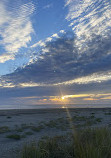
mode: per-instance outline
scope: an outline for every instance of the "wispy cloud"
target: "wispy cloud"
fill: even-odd
[[[76,45],[77,45],[80,50],[81,54],[82,53],[86,51],[88,47],[87,42],[93,40],[94,35],[100,35],[107,39],[108,35],[109,37],[109,33],[111,30],[111,4],[109,0],[82,0],[84,1],[78,0],[66,0],[66,6],[68,7],[69,11],[66,17],[67,20],[70,21],[70,25],[74,31],[77,37]],[[85,50],[84,48],[85,46]]]
[[[44,42],[41,40],[31,46],[31,48],[34,48],[40,46],[41,47],[45,47],[46,46],[45,42]]]
[[[51,36],[52,37],[59,38],[59,35],[56,33]]]
[[[34,12],[35,8],[32,2],[30,2],[26,4],[19,4],[14,9],[12,5],[11,9],[9,9],[9,1],[4,1],[2,0],[0,3],[0,8],[2,17],[1,15],[0,18],[0,34],[2,38],[1,42],[0,40],[0,45],[3,46],[6,52],[6,53],[13,54],[17,53],[21,47],[27,47],[27,45],[31,40],[31,34],[34,32],[32,24],[30,17],[30,15]],[[9,59],[8,57],[7,60]],[[6,61],[5,59],[4,62]],[[11,1],[10,2],[11,4]],[[11,58],[11,55],[10,56]]]
[[[51,4],[48,4],[43,7],[43,9],[48,9],[52,7],[53,6],[52,2]]]
[[[96,83],[100,83],[106,81],[111,80],[111,73],[109,70],[108,72],[98,73],[94,73],[94,74],[83,77],[78,78],[76,79],[63,82],[54,84],[55,85],[70,85],[75,83],[76,84],[83,84]]]
[[[4,54],[0,55],[0,63],[3,63],[9,60],[14,60],[15,59],[13,54],[3,53]]]
[[[65,30],[61,30],[57,33],[55,33],[43,40],[38,41],[38,42],[33,44],[31,47],[32,48],[39,47],[43,47],[41,48],[46,47],[47,43],[48,42],[52,42],[50,41],[56,40],[61,37],[59,36],[62,35],[66,33]]]
[[[60,33],[66,33],[65,30],[60,30]]]

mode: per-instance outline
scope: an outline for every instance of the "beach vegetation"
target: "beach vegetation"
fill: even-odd
[[[96,118],[96,122],[102,122],[102,118]]]
[[[111,112],[106,112],[105,115],[111,115]]]
[[[21,128],[16,128],[15,130],[18,132],[23,132],[23,129]]]
[[[21,135],[15,134],[9,134],[11,135],[7,135],[6,138],[15,139],[16,140],[20,140],[21,139]]]
[[[33,132],[29,131],[25,132],[26,135],[33,135]]]
[[[10,132],[10,130],[8,126],[3,126],[1,127],[0,128],[0,134],[8,132]]]
[[[62,136],[57,136],[52,138],[48,137],[45,139],[41,139],[37,145],[34,141],[34,144],[33,142],[24,146],[22,151],[21,152],[21,158],[63,158],[61,157],[68,158],[107,158],[111,157],[111,132],[109,129],[103,128],[99,128],[101,129],[88,129],[76,131],[74,134],[69,134]]]
[[[90,114],[94,115],[96,113],[93,112]]]
[[[40,132],[43,128],[44,130],[44,126],[42,125],[38,125],[40,126],[32,126],[31,129],[35,132]]]

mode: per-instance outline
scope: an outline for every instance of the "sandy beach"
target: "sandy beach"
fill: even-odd
[[[50,136],[50,137],[58,135],[63,135],[67,133],[67,132],[71,132],[71,128],[68,122],[71,121],[74,126],[75,129],[83,128],[87,128],[92,127],[90,128],[100,127],[104,127],[111,128],[111,108],[85,108],[83,109],[67,109],[69,110],[63,109],[37,109],[13,110],[1,110],[0,113],[0,158],[14,158],[19,157],[19,154],[25,144],[34,141],[38,142],[42,137],[46,136]]]

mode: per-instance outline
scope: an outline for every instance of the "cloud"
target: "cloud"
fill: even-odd
[[[3,1],[0,2],[0,8],[2,17],[1,15],[0,18],[0,34],[2,38],[1,42],[0,40],[0,45],[3,46],[6,52],[6,53],[13,54],[17,53],[21,47],[27,47],[27,45],[31,40],[31,34],[34,32],[31,20],[30,19],[30,15],[34,12],[35,8],[32,2],[26,3],[27,4],[23,4],[17,3],[20,4],[15,6],[17,7],[13,8],[13,5],[10,9],[9,7],[9,3],[11,3],[10,0],[6,1],[1,0]],[[6,60],[10,59],[12,58],[6,58],[8,59]],[[11,57],[11,55],[9,56]],[[13,61],[13,58],[12,59]]]
[[[66,5],[64,6],[68,7],[68,13],[66,17],[67,20],[70,21],[70,25],[74,31],[77,37],[76,45],[77,45],[80,51],[80,53],[84,53],[87,49],[87,41],[91,40],[93,39],[93,35],[100,35],[107,39],[111,30],[111,5],[109,0],[82,0],[84,1],[78,0],[66,0]]]
[[[108,96],[106,97],[100,99],[107,100],[111,100],[111,96]]]
[[[51,4],[48,4],[43,7],[43,9],[48,9],[52,7],[53,6],[52,2]]]
[[[59,39],[61,34],[62,35],[66,33],[64,30],[60,30],[59,33],[55,33],[45,39],[46,40],[41,40],[31,46],[31,48],[41,47],[43,47],[41,48],[46,47],[48,41],[49,42],[50,42],[57,39],[58,37]]]
[[[46,104],[59,103],[59,105],[62,104],[64,104],[64,102],[69,104],[70,103],[76,104],[78,103],[84,105],[82,104],[87,104],[96,103],[97,106],[97,103],[101,103],[101,105],[106,103],[110,103],[111,99],[111,93],[97,93],[99,92],[93,93],[95,92],[87,93],[81,93],[80,91],[78,95],[74,90],[71,95],[70,93],[68,96],[68,91],[63,91],[67,94],[65,95],[61,95],[61,94],[58,89],[59,88],[47,87],[48,88],[44,87],[33,88],[35,87],[29,88],[25,88],[19,89],[21,88],[16,88],[10,89],[6,87],[7,88],[1,89],[0,90],[0,94],[1,92],[0,98],[1,102],[0,103],[1,104],[0,106],[1,108],[1,105],[9,105],[13,106],[20,105],[21,107],[24,105],[29,105]],[[64,97],[64,100],[61,98]],[[7,100],[6,98],[7,95]]]
[[[0,55],[0,63],[3,63],[9,60],[14,60],[15,59],[13,54],[3,53],[5,54]]]
[[[71,98],[82,98],[91,96],[93,94],[81,94],[77,95],[67,95],[63,96],[64,99]]]
[[[27,87],[49,87],[54,86],[52,87],[59,86],[64,86],[76,84],[78,85],[79,83],[79,85],[83,84],[86,85],[84,84],[97,83],[101,83],[106,81],[110,81],[111,79],[111,73],[109,70],[108,72],[104,73],[106,72],[102,73],[95,73],[91,75],[83,77],[80,77],[76,79],[70,80],[64,82],[50,83],[50,80],[49,83],[42,83],[39,81],[38,83],[30,81],[28,82],[23,81],[25,82],[21,83],[23,82],[19,83],[15,83],[14,85],[12,81],[7,83],[7,81],[4,81],[1,85],[1,87],[10,87],[8,88],[17,87],[22,87],[20,88]]]
[[[76,47],[76,43],[77,37],[71,32],[66,32],[68,33],[64,34],[60,37],[50,42],[46,42],[44,47],[41,50],[39,57],[38,56],[38,52],[34,52],[34,55],[37,60],[35,60],[24,67],[20,68],[19,68],[13,73],[2,77],[2,80],[9,83],[9,82],[16,86],[25,87],[37,87],[41,86],[45,87],[50,86],[82,85],[94,83],[102,84],[104,82],[110,81],[111,79],[111,47],[110,43],[111,39],[110,35],[106,38],[102,36],[94,35],[93,40],[87,42],[87,46],[88,48],[86,52],[81,54],[80,55],[78,47]],[[42,43],[42,41],[39,42]]]
[[[53,38],[51,37],[47,37],[45,41],[46,42],[51,42]]]
[[[88,76],[82,77],[76,79],[63,82],[54,84],[55,85],[64,85],[79,84],[84,84],[95,83],[93,82],[98,83],[100,83],[106,81],[111,80],[111,73],[109,70],[108,72],[100,73],[93,73],[93,74]]]
[[[51,36],[52,37],[59,38],[58,34],[56,33]]]
[[[93,101],[98,100],[100,99],[90,98],[84,98],[85,101]]]
[[[48,36],[45,40],[46,44],[48,42],[50,42],[55,39],[59,38],[59,35],[56,33],[52,34],[49,38]]]
[[[34,48],[38,46],[43,47],[47,46],[44,44],[46,43],[41,40],[31,46],[31,48]]]
[[[65,30],[60,30],[60,33],[66,33]]]

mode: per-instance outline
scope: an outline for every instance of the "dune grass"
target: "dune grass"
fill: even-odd
[[[16,134],[10,134],[5,137],[11,139],[16,140],[20,140],[22,138],[26,138],[26,135],[24,134],[20,134],[22,135],[18,134],[14,133]]]
[[[69,130],[70,128],[71,130],[70,124],[70,120],[72,123],[75,127],[75,128],[79,128],[88,127],[101,122],[102,120],[101,118],[97,118],[92,115],[88,117],[84,116],[78,116],[77,114],[75,115],[71,118],[71,121],[68,117],[62,117],[52,120],[46,121],[42,121],[37,124],[21,124],[20,126],[16,125],[13,127],[15,128],[10,130],[9,127],[6,126],[0,127],[0,134],[8,132],[14,132],[18,135],[22,135],[23,134],[28,135],[32,135],[32,133],[39,132],[43,131],[42,130],[54,128],[58,130],[65,131]],[[29,130],[30,132],[27,131]]]
[[[7,133],[5,132],[10,132],[10,130],[8,126],[4,126],[0,127],[0,134]]]
[[[7,135],[6,138],[15,139],[16,140],[20,140],[21,138],[21,136],[17,134],[9,134],[11,135]]]
[[[111,112],[106,112],[105,115],[111,115]]]
[[[29,131],[25,132],[25,135],[33,135],[33,132]]]
[[[111,157],[111,132],[109,129],[105,128],[102,128],[98,129],[92,129],[78,130],[80,131],[73,133],[75,134],[68,134],[64,136],[57,136],[52,138],[46,137],[45,138],[47,139],[41,139],[38,144],[34,143],[29,144],[24,146],[24,147],[21,153],[21,158],[107,158]]]

